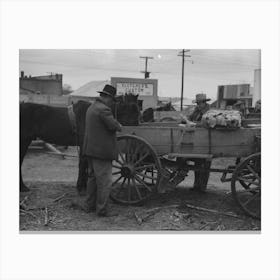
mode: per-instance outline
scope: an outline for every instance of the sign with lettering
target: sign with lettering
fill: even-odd
[[[153,84],[145,83],[126,82],[117,82],[116,87],[118,96],[119,95],[123,95],[127,93],[137,94],[140,96],[153,96]]]

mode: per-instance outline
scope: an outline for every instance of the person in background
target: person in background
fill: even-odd
[[[112,109],[115,102],[116,88],[110,85],[105,85],[103,90],[99,91],[100,95],[93,104],[91,104],[86,113],[85,132],[83,148],[84,155],[86,155],[88,159],[88,172],[87,193],[85,201],[73,203],[86,212],[92,212],[96,210],[97,216],[115,216],[116,214],[108,212],[107,206],[112,184],[112,160],[117,159],[118,154],[117,149],[116,132],[121,130],[121,124],[113,117]]]
[[[245,102],[241,100],[239,100],[233,105],[233,109],[239,111],[241,114],[242,118],[245,118],[246,117],[248,113]]]
[[[211,162],[210,160],[202,159],[197,159],[193,162],[195,163],[195,168],[198,168],[202,170],[196,171],[195,172],[195,178],[193,188],[194,191],[203,192],[206,190],[210,172],[208,169],[211,167]],[[189,120],[195,122],[200,122],[204,113],[205,113],[210,109],[210,105],[206,102],[212,100],[209,98],[207,98],[206,94],[200,93],[201,94],[196,94],[196,99],[192,102],[197,104],[193,112],[189,117]]]
[[[255,105],[254,112],[255,113],[261,113],[261,100],[258,100]]]
[[[192,189],[193,191],[204,192],[206,191],[208,181],[210,173],[209,168],[210,170],[211,164],[211,160],[207,159],[195,159],[193,160],[194,164],[194,167],[199,170],[195,171],[195,177],[194,184]],[[192,102],[197,104],[194,110],[190,115],[188,118],[184,117],[182,123],[186,123],[189,126],[200,126],[200,124],[203,114],[204,114],[210,109],[210,105],[206,102],[212,100],[209,98],[207,98],[206,94],[200,93],[201,94],[196,94],[196,99]]]
[[[211,100],[211,99],[206,97],[206,94],[200,93],[201,94],[196,94],[196,99],[192,102],[197,104],[194,110],[188,119],[193,122],[200,122],[204,113],[205,113],[210,109],[210,105],[206,102]]]

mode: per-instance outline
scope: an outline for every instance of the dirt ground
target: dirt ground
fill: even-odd
[[[190,190],[193,183],[193,172],[175,189],[167,194],[157,194],[142,206],[123,206],[110,202],[109,207],[119,214],[118,216],[103,218],[97,217],[95,213],[86,213],[72,207],[72,200],[77,198],[76,188],[77,168],[77,157],[62,158],[58,156],[29,150],[23,164],[23,178],[27,186],[31,188],[31,192],[19,194],[24,210],[20,212],[20,231],[128,231],[261,231],[261,222],[244,215],[233,200],[230,194],[230,183],[221,183],[219,173],[211,173],[208,185],[208,191],[204,194],[199,194]],[[233,163],[234,159],[214,159],[212,167],[224,167]],[[190,208],[189,205],[219,211],[216,213]],[[72,147],[62,152],[73,155],[77,154],[76,148]]]

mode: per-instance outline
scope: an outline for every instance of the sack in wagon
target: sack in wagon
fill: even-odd
[[[217,128],[232,129],[236,129],[241,127],[241,123],[242,117],[240,112],[236,110],[222,110],[216,109],[214,110],[210,110],[205,113],[202,117],[202,126],[206,128]]]

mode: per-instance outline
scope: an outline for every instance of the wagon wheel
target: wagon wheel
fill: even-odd
[[[110,196],[113,201],[119,203],[129,205],[136,205],[142,203],[154,193],[156,192],[160,179],[161,164],[152,146],[146,141],[140,137],[129,135],[122,136],[119,136],[117,140],[118,152],[118,159],[113,162],[113,177],[112,190]]]
[[[244,159],[236,168],[233,174],[231,182],[231,188],[232,194],[237,203],[245,213],[254,218],[260,219],[261,215],[261,153],[256,153]]]

